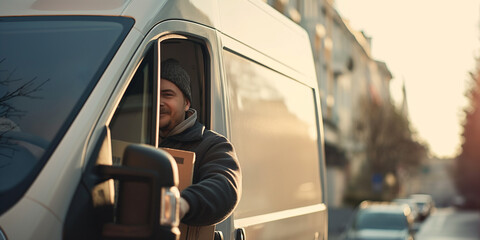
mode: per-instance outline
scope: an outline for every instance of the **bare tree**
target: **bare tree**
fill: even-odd
[[[366,153],[367,159],[359,184],[363,186],[363,190],[372,191],[371,182],[375,175],[383,179],[389,175],[398,178],[397,174],[399,167],[408,171],[416,171],[427,153],[427,149],[425,145],[415,140],[416,133],[411,129],[408,119],[397,110],[394,105],[389,102],[378,103],[367,96],[360,99],[359,105],[361,114],[356,121],[357,135],[361,135],[366,147]],[[389,196],[395,196],[399,187],[397,180],[395,185],[389,188],[383,187],[379,194],[384,196],[386,191],[390,192]]]
[[[0,86],[8,87],[13,84],[20,85],[12,91],[8,91],[8,90],[0,95],[0,117],[8,118],[13,116],[20,117],[26,113],[23,110],[19,109],[12,104],[12,99],[21,98],[37,99],[41,98],[35,95],[36,92],[40,91],[42,86],[49,81],[49,79],[42,81],[38,83],[37,76],[31,79],[26,81],[21,78],[15,78],[16,69],[10,70],[0,69]],[[0,66],[6,59],[4,58],[0,60]]]
[[[0,59],[0,135],[0,146],[4,148],[9,148],[15,143],[12,143],[10,137],[7,137],[7,133],[18,130],[18,127],[11,118],[20,118],[27,114],[26,111],[15,106],[15,102],[20,98],[32,99],[32,100],[42,98],[36,95],[49,80],[40,81],[36,76],[29,80],[26,80],[20,77],[14,77],[18,75],[16,69],[4,69],[4,65],[6,58]]]

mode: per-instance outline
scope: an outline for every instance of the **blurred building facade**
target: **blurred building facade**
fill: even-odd
[[[268,4],[306,29],[311,41],[321,99],[324,129],[327,170],[328,192],[328,205],[335,207],[342,205],[345,193],[350,181],[361,171],[361,166],[366,160],[366,152],[361,135],[357,134],[355,123],[361,111],[359,106],[361,97],[365,97],[380,104],[391,101],[390,92],[390,82],[392,75],[384,62],[373,59],[371,55],[371,39],[361,32],[351,28],[348,22],[337,11],[334,7],[334,0],[263,0]]]

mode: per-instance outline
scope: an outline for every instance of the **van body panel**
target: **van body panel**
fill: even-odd
[[[242,55],[255,61],[263,65],[276,71],[281,71],[282,74],[292,78],[301,83],[307,85],[312,88],[317,88],[317,85],[301,72],[292,68],[287,67],[276,59],[264,54],[264,53],[245,44],[241,42],[226,35],[221,34],[223,48],[228,51],[233,52],[237,54]]]
[[[202,0],[176,1],[169,1],[163,0],[159,1],[155,0],[145,0],[140,4],[132,4],[124,10],[121,16],[130,16],[136,18],[137,22],[135,27],[144,33],[148,32],[153,25],[168,20],[182,19],[183,20],[198,23],[202,25],[215,28],[218,24],[218,9],[216,0],[210,0],[206,1]],[[150,18],[142,18],[138,16],[153,16]]]
[[[244,179],[242,200],[234,213],[235,228],[243,227],[250,239],[305,239],[301,234],[309,235],[310,239],[316,232],[322,237],[326,232],[327,212],[321,183],[323,156],[319,132],[320,120],[317,108],[316,86],[309,86],[308,77],[299,74],[280,64],[271,64],[271,59],[248,47],[240,47],[241,43],[233,40],[223,42],[226,49],[222,55],[227,85],[230,139],[234,145],[241,164],[243,176],[256,176]],[[293,235],[273,229],[284,229],[284,224],[292,221],[309,223],[307,225],[290,225],[286,231],[292,231]]]
[[[240,219],[235,221],[235,226],[238,227],[244,228],[249,240],[274,239],[279,240],[302,239],[327,239],[327,232],[323,229],[319,229],[318,226],[327,226],[327,211],[325,205],[319,205],[312,208],[319,208],[321,211],[307,211],[308,213],[304,213],[302,209],[292,209],[292,213],[287,213],[288,217],[274,216],[272,215],[280,215],[283,213],[277,214],[270,214],[256,217],[256,219]]]
[[[130,0],[107,0],[99,2],[91,0],[82,1],[68,0],[64,1],[52,0],[24,0],[20,1],[10,0],[3,0],[0,12],[0,16],[40,15],[102,15],[119,16],[130,2]]]
[[[255,4],[239,0],[233,0],[231,1],[219,1],[220,7],[221,29],[222,33],[236,39],[254,49],[260,50],[264,54],[269,57],[302,74],[306,75],[310,85],[316,84],[315,80],[316,78],[312,52],[309,44],[297,44],[304,42],[308,37],[307,33],[299,26],[291,22],[286,20],[284,16],[272,9],[265,3],[258,1]],[[270,41],[263,41],[268,38]]]
[[[50,211],[44,206],[36,201],[31,199],[28,197],[23,197],[15,206],[15,207],[4,213],[0,218],[0,225],[6,235],[7,239],[61,239],[62,222]]]

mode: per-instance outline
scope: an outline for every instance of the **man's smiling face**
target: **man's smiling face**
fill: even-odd
[[[161,79],[161,83],[160,112],[160,130],[163,136],[169,133],[171,130],[185,119],[185,112],[189,109],[190,105],[190,101],[186,98],[179,88],[173,83],[165,79]]]

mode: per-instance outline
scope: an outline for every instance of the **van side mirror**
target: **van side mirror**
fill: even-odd
[[[124,238],[133,239],[178,239],[180,233],[178,228],[179,222],[179,201],[180,195],[178,189],[178,171],[175,161],[171,155],[164,151],[151,146],[139,144],[133,144],[126,147],[123,157],[123,165],[119,166],[105,165],[101,164],[96,166],[97,174],[106,180],[109,179],[114,179],[119,181],[117,201],[115,209],[116,221],[114,222],[105,223],[102,228],[102,239],[120,239]]]

